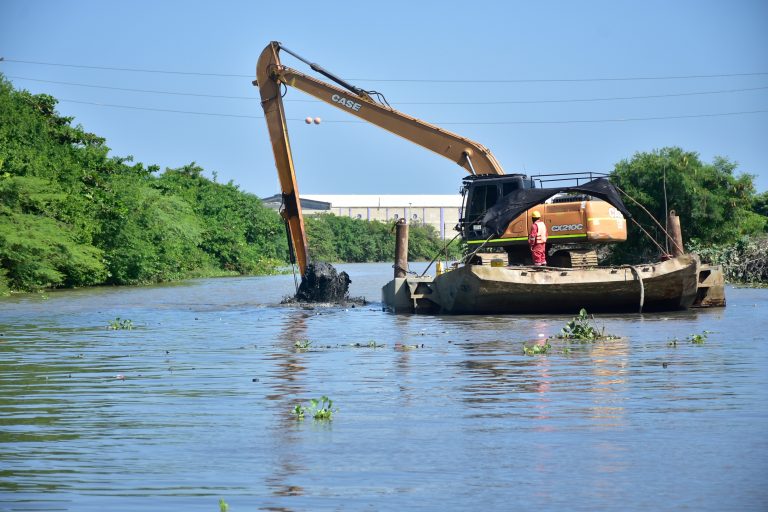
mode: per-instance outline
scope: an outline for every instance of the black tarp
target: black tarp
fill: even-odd
[[[488,229],[488,233],[499,237],[506,229],[510,222],[529,209],[544,202],[551,197],[561,192],[567,193],[573,192],[586,194],[604,200],[618,209],[628,220],[631,215],[620,198],[618,190],[605,178],[598,178],[582,185],[560,188],[549,188],[517,189],[500,199],[497,204],[487,210],[482,222],[483,226]]]

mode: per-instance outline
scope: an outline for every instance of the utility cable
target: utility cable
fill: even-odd
[[[515,125],[538,124],[566,124],[589,123],[607,123],[645,121],[703,118],[756,114],[768,112],[768,110],[747,111],[669,116],[647,117],[614,119],[576,120],[546,121],[501,121],[479,122],[431,122],[436,125]],[[58,101],[64,103],[73,103],[97,106],[138,110],[187,114],[220,117],[263,119],[263,116],[258,116],[238,114],[231,114],[204,112],[157,108],[143,107],[115,104],[83,101],[59,98]],[[369,124],[364,121],[346,120],[324,120],[323,123],[351,124]],[[303,119],[287,119],[291,121],[303,121]]]
[[[141,107],[115,104],[92,102],[64,99],[60,99],[57,101],[64,103],[73,103],[104,107],[119,108],[134,110],[174,113],[198,115],[218,117],[229,117],[255,119],[264,119],[264,116],[259,116],[239,114],[230,114],[180,110],[159,108]],[[288,119],[293,121],[297,121],[300,119]]]
[[[451,243],[455,241],[458,237],[462,235],[460,231],[453,238],[443,245],[442,249],[440,249],[422,273],[417,277],[423,277],[435,262],[441,255],[445,254],[446,258],[448,257],[447,249]]]
[[[679,246],[677,242],[651,213],[639,202],[620,188],[619,186],[614,184],[614,187],[621,193],[642,209],[661,230],[665,235],[667,239],[673,243],[680,253],[684,253],[684,248]],[[663,253],[665,248],[661,247],[652,237],[652,239]],[[647,234],[640,224],[635,219],[635,224]]]
[[[11,75],[4,75],[8,78],[44,83],[103,89],[130,92],[148,93],[157,94],[183,96],[204,97],[230,99],[253,100],[260,100],[260,98],[253,96],[235,96],[208,94],[194,93],[148,89],[144,89],[128,88],[71,82],[61,81],[47,80]],[[316,100],[306,100],[309,101],[318,101]]]
[[[768,85],[759,87],[710,91],[703,91],[680,93],[675,93],[652,95],[628,96],[593,98],[578,98],[562,99],[540,100],[512,100],[490,101],[460,102],[444,102],[440,101],[432,102],[394,102],[399,105],[492,105],[515,104],[536,104],[559,103],[595,102],[608,101],[652,99],[722,94],[762,90],[768,89]]]
[[[589,98],[552,99],[548,100],[511,100],[489,101],[428,101],[424,102],[414,101],[408,101],[394,102],[399,105],[489,105],[567,103],[613,101],[653,99],[734,93],[767,90],[768,86],[707,91],[702,91],[649,95]],[[192,93],[184,92],[147,89],[128,88],[73,82],[48,80],[12,75],[6,75],[7,78],[45,83],[131,92],[200,97],[247,100],[260,100],[255,96],[238,96]],[[287,99],[284,101],[315,103],[325,103],[318,100]]]
[[[713,78],[759,76],[768,76],[768,72],[749,72],[747,73],[729,73],[682,75],[655,76],[615,77],[586,78],[534,79],[482,79],[482,83],[534,83],[579,82],[631,81],[666,80]],[[37,65],[117,71],[182,75],[228,77],[245,78],[253,78],[253,75],[204,72],[120,67],[57,63],[9,58],[5,58],[5,62],[10,62]],[[479,79],[392,79],[370,78],[350,78],[346,80],[381,82],[445,83],[466,83],[477,84]]]
[[[768,75],[768,72],[753,72],[751,73],[711,74],[691,75],[665,76],[610,77],[598,78],[549,79],[484,79],[480,80],[476,79],[382,79],[360,78],[350,78],[347,80],[385,82],[402,82],[425,83],[464,83],[477,84],[478,82],[487,83],[540,83],[597,82],[626,81],[642,81],[665,80],[692,79],[733,77],[760,76]]]
[[[5,58],[5,62],[10,62],[37,65],[77,68],[116,71],[138,72],[147,73],[204,76],[226,77],[249,78],[253,79],[253,75],[215,73],[205,72],[183,71],[179,71],[152,69],[132,68],[103,66],[72,64],[56,63]]]
[[[610,119],[578,120],[542,121],[501,121],[479,122],[436,122],[432,124],[447,125],[524,125],[547,124],[567,124],[590,123],[612,123],[642,121],[665,120],[703,118],[764,113],[768,112],[768,110],[754,110],[752,111],[744,111],[720,113],[712,113],[670,116],[645,117]]]

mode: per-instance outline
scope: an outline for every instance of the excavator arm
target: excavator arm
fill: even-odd
[[[438,154],[454,162],[471,174],[488,174],[503,175],[504,171],[489,150],[478,143],[398,111],[374,100],[368,92],[353,86],[316,65],[305,60],[276,42],[271,42],[262,52],[258,60],[254,85],[258,85],[274,155],[282,193],[284,207],[281,213],[287,222],[297,261],[303,275],[309,258],[304,226],[281,93],[282,84],[294,87],[318,99]],[[279,58],[280,49],[309,64],[311,68],[344,87],[344,89],[329,84],[282,65]]]
[[[253,85],[258,85],[261,99],[273,152],[282,194],[283,208],[280,212],[287,224],[294,253],[302,275],[306,270],[309,260],[308,247],[291,150],[289,140],[285,112],[280,89],[281,85],[279,81],[271,79],[271,70],[278,66],[280,62],[278,56],[279,46],[272,43],[264,49],[258,60],[256,72],[257,78]]]

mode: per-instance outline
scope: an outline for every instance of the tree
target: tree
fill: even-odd
[[[330,214],[305,217],[310,256],[312,259],[333,262],[358,262],[389,261],[394,259],[395,237],[392,224],[387,224],[377,221],[369,221]],[[444,243],[432,226],[414,224],[409,226],[409,259],[413,261],[418,260],[430,260],[442,250]]]
[[[203,170],[193,162],[178,169],[167,169],[154,185],[165,194],[178,196],[184,199],[202,220],[200,247],[214,258],[220,268],[245,274],[265,271],[279,262],[287,261],[287,246],[282,219],[277,213],[265,207],[256,196],[240,191],[236,185],[214,183],[203,176]]]
[[[286,259],[287,248],[281,219],[254,196],[241,191],[230,183],[222,186],[203,177],[203,169],[193,163],[159,177],[154,175],[159,167],[132,163],[132,157],[111,157],[104,139],[72,124],[72,118],[58,115],[55,98],[16,90],[0,74],[0,294],[10,290],[31,290],[49,287],[158,282],[194,276],[227,273],[270,273]]]
[[[736,164],[718,156],[711,165],[701,162],[697,153],[685,151],[675,146],[647,153],[636,153],[631,160],[623,160],[616,165],[610,180],[637,202],[642,204],[663,226],[666,218],[665,201],[665,189],[668,210],[674,210],[680,218],[684,241],[694,240],[699,243],[715,244],[732,242],[742,236],[761,232],[766,224],[766,218],[753,211],[752,207],[754,194],[753,176],[746,174],[735,175]],[[612,247],[611,259],[615,261],[634,262],[654,257],[659,253],[657,247],[630,221],[628,225],[628,241]],[[635,219],[664,246],[666,236],[632,200],[623,199]]]
[[[754,212],[764,217],[768,217],[768,190],[760,194],[756,195],[753,200],[752,209]],[[768,228],[768,222],[766,222],[766,228]]]

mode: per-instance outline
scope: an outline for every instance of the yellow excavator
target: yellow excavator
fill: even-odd
[[[548,228],[550,244],[562,244],[563,250],[553,254],[554,266],[589,266],[597,263],[594,245],[626,240],[626,210],[616,194],[611,195],[606,178],[598,178],[587,183],[578,183],[585,175],[576,176],[577,186],[552,188],[543,187],[552,177],[517,174],[506,175],[499,163],[487,148],[478,143],[391,108],[381,93],[361,89],[294,53],[278,42],[271,42],[263,50],[258,60],[254,85],[258,86],[273,151],[282,194],[281,214],[287,223],[292,248],[301,273],[305,274],[309,260],[308,247],[282,97],[284,86],[294,87],[326,103],[375,125],[449,159],[470,174],[463,182],[463,212],[457,229],[471,250],[475,252],[482,248],[506,252],[509,264],[523,264],[530,261],[527,239],[533,210],[539,210]],[[282,64],[279,57],[282,50],[341,87],[321,81]],[[482,258],[477,257],[468,261],[475,264],[482,263]]]

